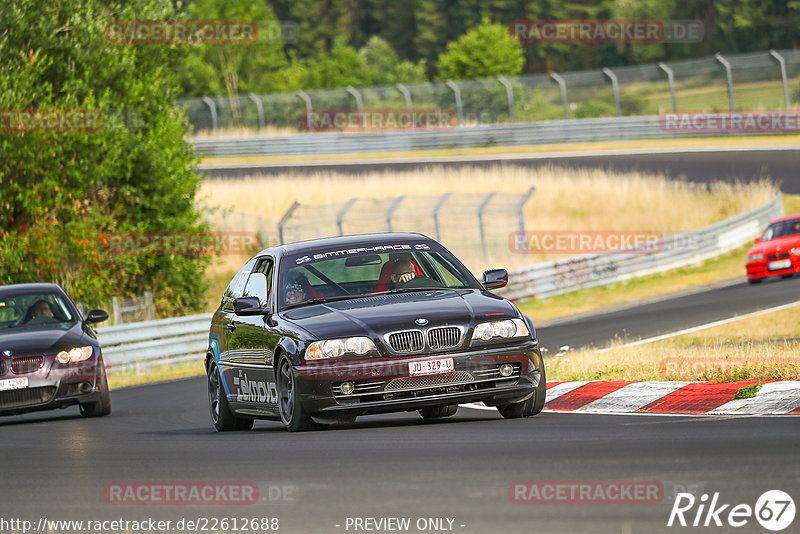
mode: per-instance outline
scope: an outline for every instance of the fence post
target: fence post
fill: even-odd
[[[403,95],[405,99],[406,104],[408,113],[410,118],[413,114],[412,100],[410,92],[405,85],[398,83],[396,87]]]
[[[436,240],[441,241],[438,213],[450,196],[451,196],[452,192],[446,192],[437,202],[433,209],[432,215],[433,217]]]
[[[773,49],[769,49],[769,53],[772,57],[778,61],[780,68],[782,81],[783,85],[785,102],[785,106],[786,110],[791,110],[791,105],[789,93],[788,82],[785,60],[778,52]]]
[[[149,291],[144,292],[144,297],[146,309],[146,320],[154,320],[155,318],[154,305],[152,295],[153,294]]]
[[[306,126],[309,131],[312,131],[311,124],[309,118],[311,114],[313,109],[312,104],[310,97],[304,90],[299,90],[295,93],[304,101],[306,108]],[[301,119],[301,125],[303,122]]]
[[[524,207],[527,202],[531,197],[535,191],[536,187],[531,187],[528,192],[524,194],[517,206],[518,220],[518,231],[524,234],[525,230],[524,215]]]
[[[212,128],[215,133],[218,131],[217,112],[215,103],[210,97],[204,96],[201,100],[209,107],[212,123]]]
[[[463,110],[460,89],[456,83],[450,80],[445,81],[445,85],[451,89],[454,93],[456,105],[457,118],[459,126],[463,125]]]
[[[114,320],[115,325],[121,324],[121,312],[120,307],[119,298],[113,295],[112,300],[112,312]]]
[[[366,130],[366,118],[363,112],[363,100],[362,96],[359,91],[352,86],[347,86],[346,91],[355,97],[358,113],[360,120],[362,128]]]
[[[284,242],[284,238],[283,231],[285,225],[296,209],[300,206],[299,202],[294,201],[287,211],[283,216],[278,223],[277,227],[278,235],[278,244],[283,246]]]
[[[735,110],[735,106],[733,88],[733,84],[731,64],[719,53],[715,53],[715,58],[718,62],[722,64],[726,71],[727,85],[729,101],[729,109],[732,114]]]
[[[612,89],[614,96],[616,111],[616,116],[621,118],[621,108],[619,92],[618,80],[616,75],[611,69],[607,68],[603,68],[602,71],[611,81],[612,85]]]
[[[483,213],[485,209],[491,200],[495,196],[496,192],[490,192],[486,197],[481,203],[478,209],[477,214],[478,221],[479,227],[479,234],[482,254],[485,259],[487,256],[487,252],[485,240],[485,231],[483,221]]]
[[[513,89],[512,86],[506,77],[501,75],[497,78],[504,86],[506,90],[509,112],[510,122],[516,122],[515,118],[514,101]]]
[[[386,226],[388,232],[392,232],[392,225],[391,220],[394,213],[397,209],[405,197],[405,195],[401,195],[395,198],[395,199],[387,211],[386,216]]]
[[[359,197],[353,197],[347,201],[341,210],[337,214],[336,218],[337,224],[337,228],[340,236],[344,235],[343,234],[343,227],[342,225],[344,217],[358,198]]]
[[[672,69],[663,62],[659,62],[658,67],[666,73],[668,78],[668,82],[670,90],[673,113],[677,115],[676,95],[675,91],[674,76]]]
[[[262,131],[265,127],[265,122],[263,110],[263,104],[261,100],[258,96],[253,93],[251,93],[247,96],[255,103],[257,107],[257,111],[259,124],[259,127]]]
[[[569,120],[569,109],[567,95],[567,90],[566,83],[563,77],[553,71],[550,75],[553,80],[557,82],[560,88],[563,109],[564,111],[564,120]]]

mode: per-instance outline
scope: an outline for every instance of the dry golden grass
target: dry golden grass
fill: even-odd
[[[711,190],[668,179],[664,176],[638,173],[622,175],[599,169],[568,169],[552,166],[540,170],[514,166],[488,168],[431,166],[425,169],[399,172],[372,172],[359,175],[344,175],[325,171],[311,174],[289,173],[273,176],[253,176],[240,179],[207,179],[201,186],[198,202],[221,207],[234,215],[228,217],[229,230],[240,230],[242,225],[240,213],[262,216],[267,233],[273,235],[276,223],[295,200],[305,204],[342,203],[351,198],[386,198],[401,195],[439,195],[449,192],[487,193],[492,191],[521,194],[535,186],[536,192],[525,206],[525,223],[528,230],[563,231],[585,230],[598,231],[655,231],[667,235],[701,227],[763,204],[775,194],[773,185],[765,181],[744,185],[717,184]],[[491,261],[484,260],[474,245],[478,240],[476,218],[468,213],[450,213],[443,222],[443,241],[474,271],[500,266],[512,268],[558,258],[553,255],[510,254],[507,244],[508,234],[515,229],[515,219],[512,213],[500,232],[495,230],[491,238]],[[361,224],[360,232],[379,232],[385,229],[383,220]],[[223,227],[221,212],[209,216],[213,225]],[[401,207],[395,230],[419,230],[413,227],[403,227]],[[256,225],[256,219],[251,217],[248,224]],[[472,217],[453,221],[454,217]]]
[[[562,350],[546,363],[549,380],[705,380],[721,382],[745,380],[763,380],[800,379],[800,326],[797,321],[797,307],[744,319],[709,329],[649,344],[622,348],[623,341],[614,342],[606,353],[595,349]]]

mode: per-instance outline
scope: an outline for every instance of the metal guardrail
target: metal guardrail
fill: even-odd
[[[436,131],[411,131],[335,133],[315,133],[269,136],[189,138],[197,151],[206,156],[306,156],[324,154],[404,151],[561,143],[712,136],[719,136],[719,132],[704,132],[692,129],[681,131],[662,127],[662,116],[638,116],[633,117],[582,119],[461,127]],[[726,133],[726,135],[753,135],[751,131],[740,133]],[[728,113],[717,113],[708,117],[729,117]]]
[[[645,254],[618,253],[584,255],[538,264],[509,272],[509,286],[497,292],[510,299],[544,298],[580,289],[604,285],[661,272],[705,260],[734,249],[753,239],[770,221],[783,213],[782,197],[779,192],[771,201],[762,206],[701,229],[668,237],[659,242],[662,251]],[[145,372],[153,366],[177,363],[201,358],[207,347],[211,314],[198,314],[189,316],[127,324],[97,329],[98,335],[107,365],[114,371],[135,368]]]
[[[170,364],[199,358],[207,350],[210,322],[213,314],[208,313],[167,319],[132,323],[97,329],[98,338],[101,345],[106,365],[114,372],[128,369],[132,367],[145,370],[150,367],[165,364]]]
[[[762,206],[701,229],[671,236],[649,244],[651,252],[586,254],[509,271],[509,286],[496,292],[510,299],[545,298],[581,289],[610,284],[697,263],[735,249],[752,240],[772,220],[783,214],[782,196],[779,192],[772,200]]]

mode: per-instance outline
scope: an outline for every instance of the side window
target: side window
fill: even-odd
[[[258,297],[262,307],[267,307],[269,298],[272,280],[273,264],[272,258],[259,258],[255,269],[249,277],[244,291],[243,296],[254,296]]]
[[[243,296],[246,281],[256,262],[256,258],[253,258],[236,274],[226,289],[223,295],[223,307],[232,309],[233,307],[232,300],[239,297]]]

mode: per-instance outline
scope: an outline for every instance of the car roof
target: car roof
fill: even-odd
[[[65,294],[64,290],[58,284],[52,283],[23,283],[19,284],[0,285],[0,296],[7,294],[15,294],[23,292],[38,293],[36,292],[47,293],[54,293]]]
[[[347,247],[382,244],[407,240],[412,240],[416,241],[423,240],[433,241],[430,237],[417,233],[385,232],[387,233],[361,234],[323,238],[297,242],[264,249],[256,255],[259,256],[265,254],[280,255],[280,256],[306,252],[333,247]]]
[[[788,215],[772,220],[769,224],[791,220],[800,219],[800,213],[797,213],[792,215]]]

